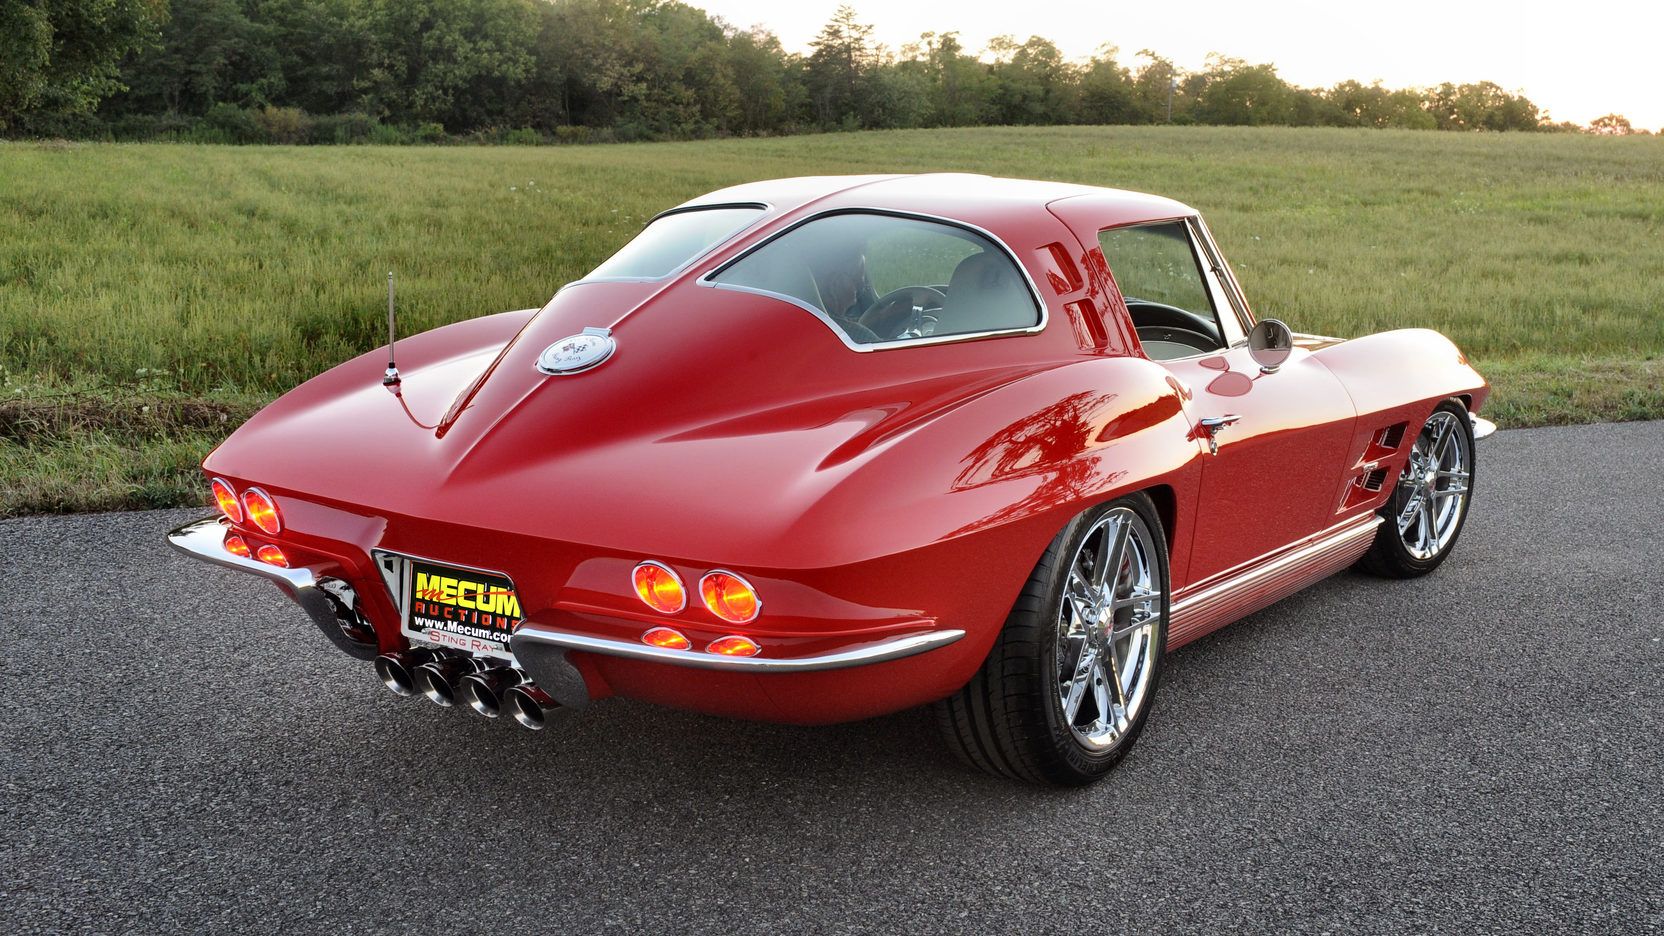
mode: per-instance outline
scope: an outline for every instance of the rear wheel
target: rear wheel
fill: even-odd
[[[938,719],[948,743],[964,760],[983,770],[1034,782],[1079,786],[1100,778],[1126,755],[1143,728],[1160,678],[1169,606],[1168,558],[1159,518],[1148,496],[1138,493],[1095,508],[1076,518],[1054,539],[1032,573],[981,669],[960,692],[937,704]]]
[[[1464,524],[1473,484],[1475,461],[1473,431],[1467,409],[1458,401],[1446,401],[1434,409],[1415,440],[1392,496],[1380,511],[1383,519],[1370,550],[1358,563],[1360,569],[1383,577],[1409,578],[1427,574],[1439,566],[1453,549]]]

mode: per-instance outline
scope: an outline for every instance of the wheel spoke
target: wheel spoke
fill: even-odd
[[[1154,591],[1135,588],[1129,596],[1116,598],[1113,603],[1113,610],[1117,612],[1135,605],[1145,604],[1159,598],[1159,593]]]
[[[1454,420],[1445,414],[1435,414],[1435,418],[1441,415],[1445,418],[1438,418],[1436,425],[1432,427],[1433,431],[1427,449],[1428,455],[1434,464],[1440,463],[1443,457],[1444,449],[1450,438],[1454,424]]]
[[[1159,614],[1152,609],[1142,616],[1133,616],[1126,624],[1116,627],[1110,635],[1111,642],[1123,639],[1144,629],[1159,620]]]
[[[1111,659],[1117,661],[1110,665],[1104,665],[1100,663],[1104,679],[1107,683],[1107,688],[1114,704],[1123,714],[1127,710],[1127,697],[1124,685],[1122,681],[1119,663],[1119,657],[1112,654]],[[1106,716],[1106,721],[1112,721],[1113,716]]]
[[[1418,488],[1411,493],[1405,505],[1397,519],[1398,530],[1402,536],[1409,528],[1421,511],[1421,502],[1423,498],[1422,491]]]
[[[1065,590],[1065,599],[1071,612],[1071,634],[1078,627],[1087,627],[1088,611],[1093,603],[1089,594],[1091,587],[1078,572],[1071,570]]]
[[[1063,701],[1063,707],[1066,720],[1073,725],[1078,714],[1081,703],[1097,665],[1098,653],[1089,640],[1082,640],[1066,695]]]
[[[1423,498],[1421,502],[1421,520],[1422,526],[1420,538],[1420,547],[1426,552],[1430,553],[1435,549],[1437,541],[1436,534],[1436,515],[1431,498]]]
[[[1100,563],[1095,571],[1095,585],[1102,587],[1115,581],[1109,578],[1110,569],[1118,571],[1123,559],[1125,547],[1130,531],[1130,523],[1123,519],[1118,519],[1114,524],[1106,524],[1098,558]]]
[[[1454,487],[1436,490],[1434,494],[1435,499],[1442,500],[1458,495],[1465,495],[1469,490],[1464,486],[1452,486]]]
[[[1099,718],[1106,727],[1114,726],[1116,722],[1115,712],[1111,702],[1111,683],[1118,685],[1118,680],[1109,676],[1101,659],[1099,665],[1094,668],[1091,679],[1095,705],[1097,706]]]
[[[1443,479],[1453,479],[1463,481],[1467,481],[1470,477],[1470,473],[1465,470],[1440,470],[1436,472],[1437,477]]]
[[[1087,680],[1083,679],[1074,680],[1069,686],[1067,694],[1063,702],[1065,721],[1072,726],[1076,722],[1087,685]]]

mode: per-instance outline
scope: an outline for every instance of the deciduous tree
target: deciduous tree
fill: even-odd
[[[165,0],[0,0],[0,129],[33,115],[72,115],[89,113],[105,98],[123,88],[119,68],[123,58],[152,39],[165,12]]]

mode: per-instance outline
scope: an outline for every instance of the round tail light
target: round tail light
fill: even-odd
[[[740,635],[729,635],[718,638],[707,645],[706,650],[711,653],[728,656],[749,657],[755,656],[760,653],[761,647],[754,641],[747,637]]]
[[[243,518],[243,511],[231,484],[222,478],[215,477],[211,482],[211,489],[217,505],[226,518],[235,523],[241,522]]]
[[[243,493],[242,503],[251,522],[265,533],[276,535],[281,531],[281,520],[274,499],[260,488],[252,487]]]
[[[243,538],[233,533],[227,533],[223,545],[226,551],[234,555],[245,558],[251,557],[251,549]]]
[[[686,594],[680,578],[666,566],[654,561],[643,561],[632,570],[632,581],[636,592],[643,602],[655,610],[667,614],[676,614],[686,607]]]
[[[706,606],[717,617],[729,623],[742,624],[753,620],[759,615],[761,604],[758,596],[748,581],[735,574],[724,570],[716,570],[706,574],[700,581],[701,595]]]
[[[255,556],[261,561],[274,566],[285,568],[290,567],[286,556],[279,547],[271,544],[261,545]]]
[[[681,650],[687,650],[691,648],[691,642],[685,635],[674,629],[666,627],[655,627],[645,632],[641,638],[642,642],[647,645],[664,649]]]

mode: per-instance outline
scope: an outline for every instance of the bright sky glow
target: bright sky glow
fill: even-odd
[[[1183,68],[1200,69],[1209,51],[1276,65],[1284,79],[1304,86],[1325,86],[1350,78],[1396,87],[1489,80],[1527,96],[1556,119],[1582,123],[1612,111],[1626,115],[1637,128],[1664,128],[1664,5],[1650,0],[1614,0],[1483,2],[1410,0],[1365,4],[1308,0],[1189,0],[1183,3],[1109,0],[1062,0],[940,3],[929,0],[851,0],[862,21],[875,26],[875,39],[895,49],[928,31],[958,31],[965,47],[978,51],[996,34],[1050,38],[1070,57],[1087,58],[1104,42],[1119,46],[1124,64],[1140,49],[1151,48]],[[802,52],[838,6],[838,0],[689,0],[736,26],[764,25],[777,34],[788,49]]]

